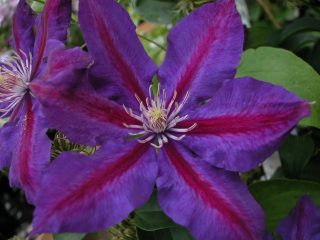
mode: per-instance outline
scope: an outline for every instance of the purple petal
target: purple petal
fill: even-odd
[[[64,45],[60,42],[49,40],[48,44],[49,43],[51,51],[48,55],[48,63],[45,72],[40,77],[39,81],[50,82],[57,84],[67,84],[69,79],[70,84],[75,84],[79,81],[76,78],[66,79],[62,76],[71,72],[81,70],[85,70],[89,68],[93,64],[94,60],[87,52],[83,51],[80,47],[76,47],[71,49],[66,49]]]
[[[2,169],[10,166],[12,157],[12,154],[15,150],[15,145],[17,141],[17,135],[16,128],[14,123],[8,122],[0,129],[0,153],[1,151],[0,160],[0,169]]]
[[[172,95],[175,89],[178,94],[177,99],[180,101],[189,90],[191,96],[187,105],[191,107],[197,106],[202,101],[211,97],[220,86],[223,81],[234,77],[237,65],[239,64],[243,46],[243,28],[240,17],[236,10],[234,0],[220,0],[215,3],[208,3],[193,12],[179,23],[170,33],[168,37],[169,45],[165,61],[159,70],[160,83],[167,89],[168,95]]]
[[[303,118],[310,114],[310,108],[309,103],[301,100],[300,98],[281,87],[247,78],[226,81],[209,103],[192,112],[189,112],[190,119],[179,124],[178,127],[185,127],[190,126],[194,123],[197,123],[197,127],[189,133],[188,137],[184,139],[184,143],[202,159],[206,160],[214,165],[228,170],[237,171],[246,171],[256,166],[278,149],[282,141],[294,126]]]
[[[37,20],[38,26],[35,42],[34,51],[33,72],[32,76],[36,76],[41,66],[47,46],[48,39],[58,40],[64,42],[67,37],[67,30],[69,26],[71,17],[71,0],[47,0],[43,12],[39,16]]]
[[[320,209],[312,202],[311,198],[307,196],[303,196],[298,202],[296,206],[287,218],[282,221],[277,227],[277,231],[284,240],[320,240]]]
[[[24,57],[23,53],[28,54],[33,52],[34,39],[34,35],[33,28],[35,21],[35,15],[31,8],[26,2],[25,0],[20,0],[15,13],[13,17],[12,26],[12,46],[18,54],[22,57]]]
[[[181,145],[171,143],[164,145],[164,152],[160,152],[159,163],[159,176],[157,180],[158,194],[159,204],[166,214],[179,224],[188,228],[195,237],[200,240],[225,240],[233,239],[242,240],[249,240],[262,239],[264,232],[264,215],[261,208],[249,193],[247,187],[241,180],[238,174],[216,168],[196,157],[192,156],[192,153]]]
[[[47,128],[45,127],[44,120],[34,111],[36,111],[34,103],[29,95],[27,95],[22,109],[23,113],[20,117],[20,119],[15,127],[16,135],[17,133],[16,142],[10,142],[14,148],[12,155],[12,159],[9,176],[11,186],[15,187],[19,187],[23,189],[29,201],[33,202],[36,193],[37,193],[42,176],[43,169],[46,167],[49,162],[50,158],[51,143],[46,134]]]
[[[107,99],[102,97],[89,85],[86,72],[87,68],[92,61],[88,54],[77,48],[69,50],[61,50],[53,52],[50,57],[46,73],[38,80],[30,84],[31,90],[40,101],[47,120],[49,127],[55,128],[61,131],[65,134],[74,142],[90,145],[98,145],[108,138],[113,138],[117,136],[127,136],[127,130],[124,128],[123,123],[132,124],[137,124],[136,120],[132,118],[124,111],[123,107]]]
[[[36,202],[36,207],[33,225],[33,233],[83,232],[90,232],[103,230],[119,222],[128,216],[131,211],[140,206],[148,200],[153,190],[157,171],[157,165],[153,150],[146,144],[138,144],[134,142],[110,142],[107,149],[102,149],[90,157],[74,153],[66,153],[59,156],[52,164],[45,175],[42,188]]]
[[[151,85],[151,80],[156,70],[156,66],[147,55],[135,32],[135,27],[126,11],[114,0],[80,0],[79,18],[80,26],[90,52],[94,58],[95,62],[93,69],[94,74],[101,78],[98,84],[103,87],[106,95],[112,99],[116,99],[119,103],[129,105],[129,107],[136,103],[135,94],[141,99],[145,99],[147,95],[149,85]]]

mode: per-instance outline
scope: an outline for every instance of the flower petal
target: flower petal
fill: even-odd
[[[0,153],[1,151],[0,160],[0,169],[2,169],[10,166],[12,157],[12,154],[16,148],[16,144],[17,140],[16,141],[17,135],[16,128],[14,123],[8,122],[0,129]]]
[[[69,26],[71,18],[71,10],[72,0],[47,0],[43,12],[39,16],[37,20],[38,26],[35,42],[34,51],[33,71],[32,75],[36,76],[39,70],[43,60],[44,54],[46,50],[48,40],[51,39],[58,40],[64,42],[67,37],[67,30]]]
[[[170,33],[168,38],[169,44],[167,54],[165,61],[159,70],[159,76],[160,82],[167,89],[168,95],[173,94],[174,89],[178,92],[177,100],[181,100],[188,90],[190,93],[190,98],[186,106],[194,107],[198,106],[201,101],[211,97],[220,86],[223,81],[234,77],[241,55],[243,48],[243,28],[240,17],[236,10],[234,0],[219,0],[215,3],[208,3],[193,12],[179,23]]]
[[[38,80],[30,84],[31,90],[40,101],[47,120],[49,127],[57,129],[61,131],[73,141],[79,143],[89,145],[98,145],[103,143],[105,138],[113,138],[120,135],[128,136],[127,132],[122,123],[132,124],[137,123],[124,111],[123,107],[107,99],[100,96],[88,83],[86,71],[88,66],[92,61],[90,56],[79,48],[55,51],[50,55],[46,73]]]
[[[12,36],[11,40],[12,46],[18,54],[22,57],[24,57],[23,53],[26,54],[32,53],[32,51],[34,43],[34,34],[33,29],[35,21],[35,15],[31,8],[26,2],[25,0],[20,0],[15,13],[13,17],[12,26]]]
[[[277,231],[284,240],[316,240],[320,239],[320,209],[312,202],[311,198],[307,196],[303,196],[298,202],[296,206],[287,218],[282,221],[277,227]]]
[[[264,215],[261,208],[249,193],[247,187],[241,180],[238,174],[219,169],[212,166],[198,158],[181,145],[170,143],[164,146],[164,152],[160,152],[159,163],[159,176],[157,180],[158,194],[159,203],[164,212],[176,222],[188,228],[197,239],[216,240],[214,239],[225,240],[234,239],[245,240],[262,239],[264,232]]]
[[[80,0],[79,18],[80,26],[90,52],[94,58],[95,64],[92,71],[101,79],[97,84],[104,88],[104,91],[109,98],[115,99],[120,103],[132,107],[137,104],[135,98],[135,94],[144,100],[148,92],[148,88],[152,83],[152,78],[156,71],[156,66],[147,55],[135,32],[135,27],[126,11],[114,0]]]
[[[247,78],[226,81],[210,102],[194,111],[189,113],[190,119],[179,124],[178,127],[185,127],[190,126],[194,123],[197,123],[197,127],[189,133],[188,137],[184,139],[184,144],[188,146],[196,155],[218,167],[234,171],[246,171],[256,166],[268,157],[279,148],[282,141],[294,126],[303,118],[310,114],[310,108],[309,103],[303,101],[297,96],[281,87]]]
[[[148,200],[152,193],[157,172],[157,165],[153,151],[148,145],[138,144],[134,142],[110,142],[107,148],[100,150],[90,157],[74,153],[65,153],[59,156],[52,164],[45,175],[38,199],[37,197],[35,215],[33,225],[33,234],[39,233],[78,232],[86,232],[99,231],[107,228],[119,222],[128,216],[131,211],[140,206]]]
[[[23,114],[20,118],[20,120],[17,124],[16,129],[18,135],[16,139],[17,141],[11,143],[14,147],[9,175],[10,183],[11,187],[20,187],[24,190],[27,197],[30,202],[33,202],[36,193],[37,193],[42,176],[42,172],[49,162],[50,158],[51,143],[46,134],[47,130],[43,119],[35,111],[35,101],[32,101],[30,96],[28,94],[24,103]]]

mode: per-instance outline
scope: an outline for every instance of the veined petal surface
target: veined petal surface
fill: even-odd
[[[2,169],[10,166],[12,158],[12,155],[16,147],[17,137],[17,133],[15,123],[7,122],[9,123],[3,124],[5,125],[0,128],[0,154],[1,152],[0,159],[0,169]]]
[[[28,200],[33,203],[36,194],[40,185],[43,171],[49,163],[50,159],[51,142],[46,134],[47,130],[44,120],[37,112],[36,100],[32,99],[30,95],[26,95],[24,105],[21,110],[22,111],[21,116],[15,127],[16,135],[15,142],[11,142],[13,150],[12,151],[12,158],[9,175],[10,183],[11,187],[20,187],[24,190]]]
[[[183,111],[198,107],[201,102],[211,97],[220,86],[223,81],[234,77],[238,63],[239,64],[243,48],[243,28],[240,17],[235,6],[234,0],[219,0],[216,2],[207,4],[194,11],[175,26],[171,31],[168,38],[168,48],[166,58],[159,70],[159,81],[163,88],[167,89],[168,95],[172,95],[174,90],[178,91],[177,100],[181,100],[189,90],[190,97]]]
[[[259,81],[249,78],[242,78],[233,80],[225,81],[222,87],[208,103],[189,113],[189,119],[178,124],[178,127],[185,127],[195,123],[197,124],[196,128],[188,133],[188,136],[182,142],[191,149],[198,156],[214,165],[228,170],[237,171],[246,171],[253,168],[263,161],[279,148],[282,141],[294,126],[303,118],[310,114],[310,107],[308,102],[302,100],[297,96],[281,87]]]
[[[101,96],[89,85],[87,77],[87,69],[92,62],[91,57],[79,48],[65,50],[59,50],[54,52],[50,55],[47,70],[40,79],[30,84],[32,91],[41,103],[44,112],[48,121],[49,127],[63,132],[71,140],[78,143],[89,145],[99,145],[106,139],[121,136],[128,137],[127,130],[123,125],[124,122],[135,123],[135,119],[132,119],[124,110],[122,106]]]
[[[12,34],[11,41],[13,49],[22,57],[24,57],[23,53],[28,54],[33,51],[34,41],[34,33],[33,29],[35,21],[35,14],[31,8],[25,0],[20,0],[15,13],[13,17],[12,26]]]
[[[157,165],[154,152],[148,145],[131,142],[112,141],[107,146],[89,157],[76,153],[64,153],[55,159],[45,175],[39,197],[37,198],[36,207],[33,225],[33,233],[82,232],[88,232],[99,231],[107,228],[119,222],[128,216],[131,211],[145,203],[148,200],[152,193],[157,172]]]
[[[62,42],[66,41],[67,35],[67,30],[69,26],[71,18],[71,8],[72,0],[47,0],[44,8],[42,13],[38,16],[37,21],[37,32],[35,40],[33,62],[33,77],[36,76],[40,69],[47,47],[47,43],[49,39],[58,40]]]
[[[156,71],[156,66],[148,56],[139,40],[135,31],[135,27],[126,11],[114,0],[80,0],[79,18],[80,26],[89,51],[94,58],[95,64],[92,69],[92,73],[100,80],[95,81],[95,85],[104,89],[103,93],[110,98],[115,100],[129,107],[138,107],[135,95],[144,100],[148,95],[148,89],[152,82],[152,78]]]
[[[159,175],[157,179],[158,194],[158,198],[160,205],[164,212],[176,222],[189,229],[196,239],[203,240],[223,240],[236,239],[240,240],[263,239],[264,231],[264,215],[262,210],[250,194],[245,184],[241,180],[238,174],[221,169],[216,168],[196,157],[187,149],[181,145],[171,143],[164,146],[164,151],[160,151],[159,161]]]

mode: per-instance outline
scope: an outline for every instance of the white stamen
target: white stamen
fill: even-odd
[[[154,95],[152,85],[149,88],[149,97],[145,99],[145,104],[136,94],[135,97],[139,103],[139,107],[141,114],[134,113],[130,108],[123,106],[126,113],[141,123],[141,125],[129,125],[124,123],[124,126],[130,129],[139,130],[141,131],[134,133],[129,133],[129,135],[142,135],[146,138],[137,140],[141,143],[145,143],[150,142],[151,145],[156,148],[161,148],[164,144],[168,143],[170,139],[178,141],[182,140],[186,136],[185,133],[193,130],[197,125],[196,123],[186,128],[181,128],[177,127],[177,124],[187,119],[188,115],[180,117],[179,114],[186,103],[190,95],[188,92],[180,104],[176,102],[177,92],[175,91],[168,105],[167,102],[167,95],[165,90],[162,90],[162,93],[160,97],[160,84],[156,92]]]
[[[5,58],[2,62],[3,65],[0,68],[0,103],[4,103],[4,107],[0,109],[0,118],[8,116],[12,110],[16,108],[21,102],[24,96],[28,90],[32,72],[32,57],[31,53],[27,54],[20,50],[21,56],[14,52],[14,56],[12,57]]]

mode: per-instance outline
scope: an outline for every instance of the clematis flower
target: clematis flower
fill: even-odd
[[[303,196],[297,203],[296,207],[292,210],[288,217],[280,222],[277,228],[277,232],[279,233],[283,240],[315,240],[320,239],[320,210],[313,202],[311,198],[307,196]]]
[[[28,4],[24,0],[20,0],[13,18],[12,35],[12,46],[15,51],[14,56],[4,59],[0,64],[0,117],[9,119],[7,123],[0,129],[0,168],[10,167],[9,177],[11,186],[16,187],[21,187],[24,189],[28,199],[32,202],[39,184],[42,170],[49,161],[51,145],[46,133],[45,121],[38,106],[38,101],[34,96],[29,87],[30,83],[38,81],[44,75],[46,62],[45,60],[51,50],[55,48],[60,48],[64,45],[60,42],[66,40],[68,26],[70,21],[71,9],[71,1],[49,0],[47,1],[42,14],[36,16]]]
[[[89,50],[94,59],[94,63],[89,70],[89,75],[74,71],[75,66],[68,62],[70,50],[50,55],[49,65],[66,69],[63,74],[51,77],[49,81],[31,83],[31,89],[40,100],[50,126],[60,130],[72,140],[82,144],[102,146],[95,154],[88,157],[75,153],[64,153],[55,160],[45,174],[36,205],[33,227],[33,233],[84,232],[98,231],[111,226],[126,218],[128,214],[148,200],[156,183],[159,203],[165,213],[177,223],[188,228],[196,239],[264,239],[264,213],[239,177],[238,171],[245,171],[253,168],[274,152],[291,129],[310,112],[309,104],[281,87],[248,78],[233,79],[241,56],[243,45],[243,28],[233,0],[219,0],[214,3],[209,3],[196,10],[176,25],[169,34],[169,44],[165,61],[158,70],[159,88],[157,92],[150,87],[157,68],[145,52],[135,32],[135,27],[125,10],[113,0],[80,0],[79,18],[81,29]]]

